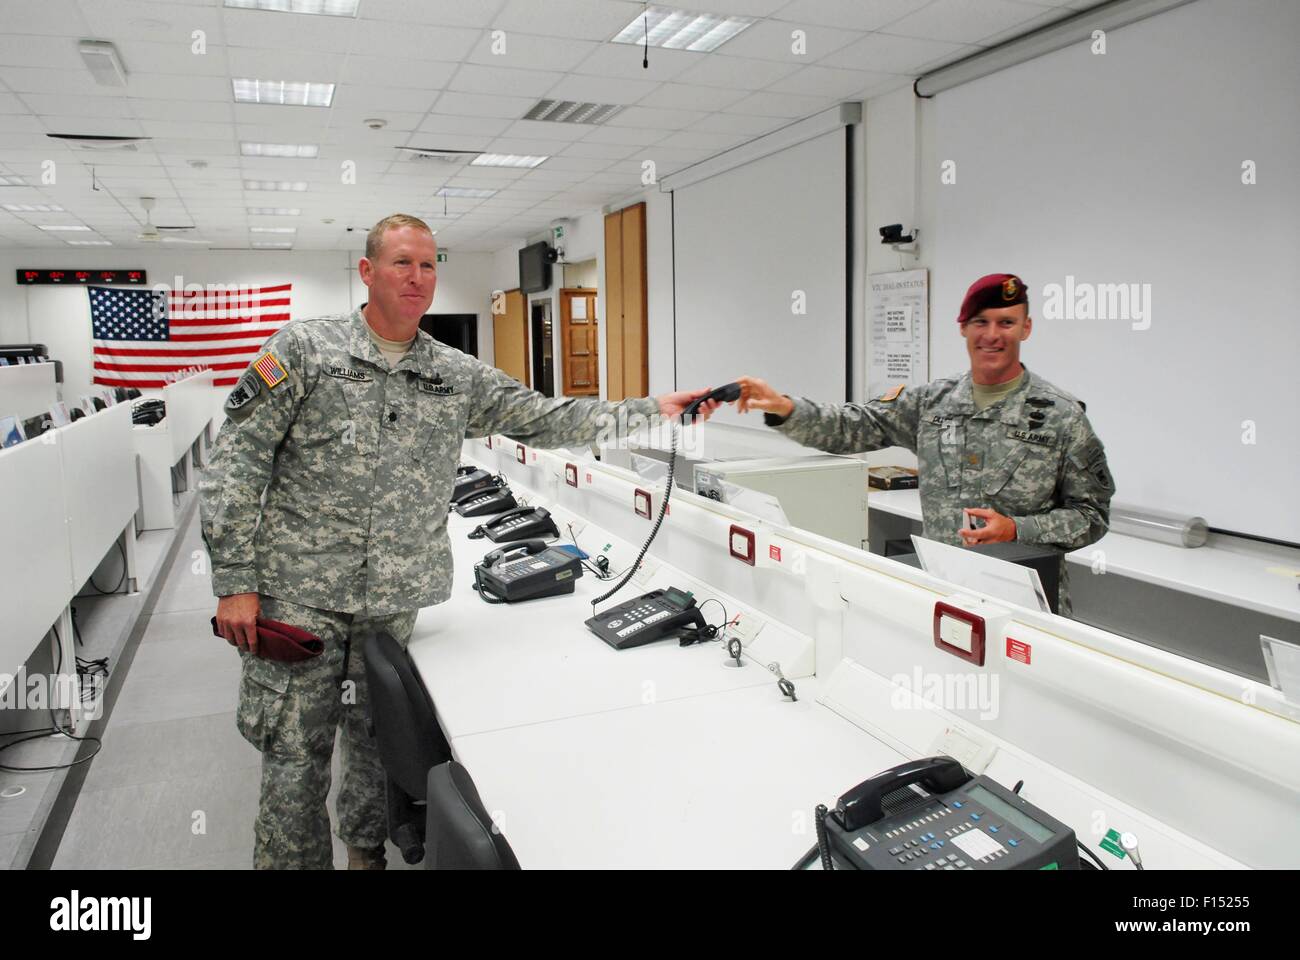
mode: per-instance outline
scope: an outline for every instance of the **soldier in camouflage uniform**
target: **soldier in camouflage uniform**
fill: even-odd
[[[1032,325],[1024,283],[1012,274],[994,274],[975,281],[964,299],[958,320],[971,358],[971,370],[960,377],[935,380],[919,388],[898,387],[865,404],[832,405],[781,395],[759,379],[743,377],[740,410],[763,409],[767,423],[796,441],[831,453],[849,454],[897,445],[916,452],[925,537],[947,543],[964,544],[1017,540],[1061,550],[1058,610],[1064,616],[1071,612],[1064,552],[1094,543],[1106,533],[1113,487],[1103,447],[1076,398],[1028,371],[1019,361],[1019,344],[1028,337]],[[984,522],[979,529],[968,529],[967,514]]]
[[[342,724],[338,835],[349,847],[349,866],[382,869],[386,831],[385,776],[363,716],[367,692],[360,651],[366,637],[383,630],[406,646],[419,608],[447,600],[452,584],[452,563],[445,523],[462,439],[502,432],[539,446],[587,443],[633,418],[675,415],[703,390],[622,402],[545,398],[484,363],[435,341],[417,328],[436,287],[436,246],[426,224],[398,214],[378,223],[370,234],[360,272],[369,289],[370,302],[348,315],[290,322],[273,336],[230,394],[212,462],[201,479],[202,531],[211,556],[219,632],[242,652],[237,724],[243,736],[263,753],[262,779],[254,855],[256,868],[331,868],[332,854],[326,801],[336,729]],[[325,640],[325,653],[305,662],[285,663],[257,657],[256,619],[258,615],[309,630]]]

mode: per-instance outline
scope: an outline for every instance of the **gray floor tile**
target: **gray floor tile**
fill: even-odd
[[[255,768],[232,772],[223,771],[205,776],[144,783],[82,793],[53,866],[57,869],[133,868],[166,863],[178,867],[225,858],[244,851],[251,857],[259,773]]]
[[[260,766],[260,753],[242,738],[236,729],[233,712],[153,723],[127,725],[119,728],[112,721],[103,738],[103,750],[91,766],[82,791],[163,780],[203,776]]]
[[[188,643],[203,640],[214,639],[211,630],[210,618],[215,611],[215,603],[212,610],[196,610],[155,613],[149,618],[141,638],[142,643],[181,641]]]
[[[187,641],[140,645],[112,712],[111,729],[116,730],[130,725],[233,712],[237,704],[240,664],[238,653],[215,636]]]

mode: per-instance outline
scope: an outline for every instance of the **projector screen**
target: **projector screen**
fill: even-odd
[[[846,278],[847,238],[846,128],[841,128],[673,192],[675,299],[676,384],[680,389],[719,385],[744,374],[762,377],[784,393],[835,402],[846,400],[847,364]],[[761,428],[761,417],[740,418],[729,406],[718,414],[719,421]]]
[[[1204,516],[1212,528],[1300,543],[1296,480],[1300,473],[1300,334],[1294,282],[1300,257],[1300,78],[1293,47],[1300,30],[1300,4],[1203,0],[1110,32],[1104,56],[1082,43],[943,92],[934,98],[936,180],[947,164],[951,182],[935,186],[932,376],[948,376],[970,367],[953,323],[966,285],[986,273],[1018,272],[1029,288],[1034,326],[1020,353],[1028,368],[1081,399],[1107,451],[1116,486],[1114,502]]]

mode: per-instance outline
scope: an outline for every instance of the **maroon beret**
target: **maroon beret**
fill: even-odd
[[[987,275],[974,282],[969,288],[962,302],[957,322],[962,325],[985,309],[1001,308],[1028,303],[1027,290],[1022,280],[1014,274],[999,273]]]

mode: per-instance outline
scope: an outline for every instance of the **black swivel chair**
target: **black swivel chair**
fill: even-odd
[[[437,721],[431,698],[414,670],[407,652],[388,634],[380,633],[367,639],[363,650],[368,688],[368,723],[375,738],[386,773],[387,816],[389,837],[408,864],[418,863],[424,856],[426,818],[424,809],[429,770],[452,759],[450,747]]]
[[[429,772],[427,786],[426,869],[520,870],[520,864],[505,837],[495,828],[465,767],[453,760],[437,766]]]

